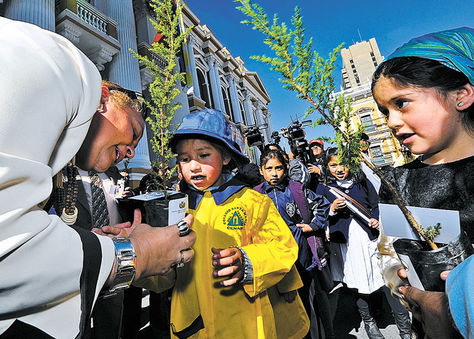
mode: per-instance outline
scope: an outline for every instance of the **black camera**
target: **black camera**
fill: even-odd
[[[272,140],[272,144],[273,143],[277,145],[280,143],[281,137],[278,131],[273,131],[271,135]]]
[[[283,136],[288,139],[290,149],[294,156],[294,158],[304,163],[306,166],[311,163],[315,162],[314,156],[312,152],[309,147],[303,127],[311,124],[311,120],[300,122],[297,120],[291,123],[287,128],[281,128]]]
[[[262,150],[265,142],[262,134],[257,126],[250,126],[243,133],[246,138],[248,147],[252,147],[255,146]]]

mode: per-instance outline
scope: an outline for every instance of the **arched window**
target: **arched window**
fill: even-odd
[[[196,69],[197,73],[198,82],[201,98],[205,103],[206,108],[212,108],[210,99],[208,82],[206,80],[202,71],[198,68]]]
[[[244,107],[241,101],[239,99],[239,103],[241,114],[243,121],[244,125],[247,125],[247,118],[245,112]]]
[[[214,101],[213,93],[212,92],[211,80],[210,76],[211,77],[210,71],[206,71],[206,75],[208,92],[209,102],[210,108],[216,108]]]
[[[224,88],[222,85],[221,87],[222,95],[224,102],[224,107],[226,112],[230,117],[233,122],[235,122],[235,118],[233,114],[232,107],[230,99],[230,95],[229,88]]]

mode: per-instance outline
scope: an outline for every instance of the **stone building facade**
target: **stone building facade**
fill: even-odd
[[[148,48],[153,41],[156,33],[148,18],[153,16],[146,0],[0,0],[0,15],[11,19],[29,22],[64,36],[72,42],[94,62],[103,78],[119,84],[125,88],[142,94],[152,80],[147,70],[140,66],[129,50],[134,50],[142,54],[149,54]],[[221,110],[229,118],[237,136],[243,141],[242,133],[250,126],[261,126],[265,139],[270,140],[270,119],[271,113],[268,108],[270,100],[268,93],[257,73],[248,70],[240,57],[234,57],[220,41],[207,25],[201,23],[186,3],[183,10],[183,24],[187,27],[194,26],[185,46],[186,61],[186,69],[192,81],[185,85],[179,84],[181,92],[177,99],[181,102],[182,106],[175,116],[175,122],[180,122],[184,115],[207,107]],[[136,154],[128,166],[131,172],[131,180],[138,181],[151,167],[148,137],[145,133],[136,150]],[[256,149],[247,148],[248,155],[255,160],[257,155]]]

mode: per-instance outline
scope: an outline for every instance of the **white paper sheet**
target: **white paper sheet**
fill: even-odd
[[[440,222],[441,226],[440,233],[434,240],[437,243],[448,243],[459,236],[460,230],[459,211],[406,206],[412,213],[415,219],[425,230],[429,226],[433,226]],[[379,204],[380,216],[380,220],[385,235],[408,239],[421,240],[417,233],[411,227],[401,211],[397,205],[387,204]]]

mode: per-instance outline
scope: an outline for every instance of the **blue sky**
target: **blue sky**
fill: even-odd
[[[307,29],[306,34],[313,37],[313,45],[320,55],[326,58],[331,50],[343,42],[345,48],[360,40],[359,31],[363,41],[375,37],[382,55],[387,56],[403,43],[414,37],[427,33],[463,26],[474,26],[474,2],[470,0],[422,0],[370,1],[366,0],[354,1],[344,0],[340,1],[330,0],[259,0],[258,2],[270,17],[277,12],[280,19],[289,23],[295,7],[299,5]],[[274,131],[290,124],[290,115],[294,117],[303,114],[308,107],[306,103],[282,87],[277,74],[269,70],[265,64],[250,59],[251,55],[267,54],[271,52],[263,42],[263,35],[240,23],[246,17],[235,8],[236,3],[231,0],[185,0],[200,19],[202,24],[207,24],[224,46],[228,48],[234,57],[241,56],[249,70],[258,72],[271,98],[270,109],[272,113],[271,124]],[[332,135],[328,127],[305,128],[307,140],[323,135]],[[337,89],[340,85],[340,71],[343,63],[339,57],[335,73]]]

